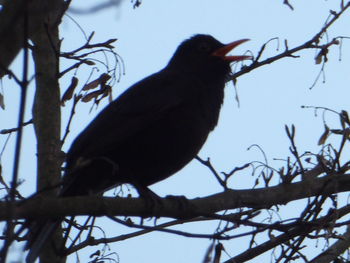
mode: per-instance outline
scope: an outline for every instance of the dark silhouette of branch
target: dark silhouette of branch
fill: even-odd
[[[9,205],[6,211],[9,215],[6,226],[6,230],[5,234],[8,238],[6,239],[2,248],[0,252],[0,262],[5,263],[6,261],[8,249],[13,241],[14,236],[14,230],[15,224],[12,217],[14,213],[14,208],[13,204],[16,199],[18,183],[18,175],[21,152],[23,129],[24,118],[26,106],[26,101],[28,85],[28,78],[29,58],[28,45],[27,40],[29,32],[28,15],[28,3],[26,2],[22,11],[20,15],[23,17],[23,22],[22,26],[23,30],[23,36],[22,43],[24,48],[23,57],[23,72],[22,79],[20,87],[21,88],[20,103],[18,118],[18,130],[16,139],[14,159],[13,167],[12,180],[10,183],[10,186],[8,199]]]
[[[201,159],[199,156],[196,156],[195,159],[199,161],[202,164],[208,168],[215,177],[221,186],[226,190],[228,189],[226,181],[222,180],[218,173],[212,165],[209,158],[206,160]]]
[[[332,17],[329,21],[325,23],[321,30],[310,39],[303,44],[291,49],[290,50],[286,44],[286,50],[278,55],[271,57],[261,61],[258,61],[265,48],[265,45],[263,45],[256,59],[254,59],[251,65],[247,66],[243,66],[239,72],[232,74],[231,80],[235,80],[239,77],[255,69],[265,65],[270,64],[274,62],[283,58],[290,57],[296,57],[294,54],[302,50],[316,48],[320,49],[324,49],[326,45],[320,46],[316,45],[319,43],[320,39],[325,32],[330,28],[332,24],[340,18],[350,6],[350,1],[338,12],[331,12]],[[333,45],[338,43],[335,37],[330,43],[326,44],[327,48]]]
[[[154,211],[150,211],[145,204],[145,200],[137,198],[131,198],[85,197],[63,198],[58,199],[53,197],[44,199],[39,197],[15,203],[16,207],[13,217],[16,219],[23,218],[40,218],[57,217],[73,215],[87,215],[98,216],[105,215],[122,216],[161,217],[184,218],[191,218],[203,215],[210,215],[216,212],[243,207],[259,209],[268,208],[275,205],[285,204],[291,201],[319,195],[329,195],[346,191],[350,191],[350,175],[343,172],[336,172],[320,178],[315,178],[311,182],[307,180],[300,182],[292,183],[257,189],[237,190],[230,190],[203,198],[190,199],[188,208],[184,209],[180,209],[177,201],[166,198],[162,200],[162,206],[155,207]],[[0,220],[6,220],[10,217],[6,212],[8,202],[0,202]],[[41,207],[40,211],[37,207]]]
[[[67,251],[67,254],[70,254],[76,252],[85,247],[90,246],[94,246],[100,244],[104,244],[121,241],[135,237],[153,232],[153,230],[151,229],[144,229],[139,231],[138,231],[128,234],[120,235],[115,237],[105,238],[96,239],[94,238],[88,238],[84,241],[73,247]],[[194,219],[178,220],[173,220],[173,221],[158,225],[158,227],[163,228],[186,223],[197,221],[201,221],[201,220],[197,218],[192,218]]]
[[[62,146],[65,141],[70,131],[70,126],[72,122],[74,114],[75,114],[75,110],[78,103],[81,98],[81,96],[74,96],[74,99],[70,114],[68,122],[66,126],[65,132],[63,136],[61,142],[62,142]]]
[[[265,242],[242,253],[224,262],[225,263],[238,263],[245,262],[257,256],[262,254],[275,247],[286,242],[287,241],[299,236],[303,236],[302,237],[315,230],[324,228],[331,221],[346,215],[350,212],[350,206],[346,206],[336,211],[332,211],[324,217],[321,217],[314,221],[310,222],[304,222],[306,223],[301,222],[299,226],[297,226],[293,229],[290,230],[285,233],[275,237],[272,239]]]
[[[0,134],[8,134],[10,133],[19,131],[20,128],[18,127],[16,128],[4,129],[0,130]],[[26,122],[23,122],[21,126],[19,127],[23,127],[33,123],[33,120],[30,120]]]
[[[339,240],[332,245],[325,251],[310,261],[310,263],[324,263],[335,262],[336,259],[349,248],[350,244],[350,228],[348,225],[346,232],[339,237]]]
[[[219,215],[206,216],[196,217],[189,219],[177,219],[172,221],[157,225],[157,228],[165,228],[173,226],[180,225],[187,223],[200,222],[204,221],[217,220],[223,220],[227,221],[240,223],[244,224],[249,222],[245,220],[244,221],[240,218],[247,215],[249,219],[253,216],[249,216],[251,212],[250,211],[246,212],[240,211],[239,212],[228,215],[223,216]],[[150,233],[156,230],[151,227],[149,228],[127,234],[114,237],[96,239],[88,236],[85,241],[83,241],[79,244],[71,248],[67,251],[67,255],[73,253],[87,246],[95,246],[99,244],[105,244],[115,242],[124,241],[124,240]],[[255,224],[250,222],[247,224],[251,226]],[[126,225],[129,227],[133,227],[133,225]],[[263,224],[265,228],[268,224]],[[126,223],[127,223],[129,219],[126,219]]]
[[[117,7],[122,3],[122,0],[106,0],[103,2],[90,7],[84,9],[80,8],[76,8],[72,7],[68,11],[75,14],[86,15],[98,12],[104,10],[108,8]]]
[[[291,10],[294,10],[293,6],[290,4],[288,0],[284,0],[284,2],[283,3],[288,6]]]

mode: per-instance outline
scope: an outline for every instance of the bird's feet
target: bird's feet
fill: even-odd
[[[150,212],[157,217],[158,211],[163,209],[165,207],[170,207],[171,210],[175,210],[181,211],[181,217],[186,218],[193,216],[193,211],[192,206],[188,199],[184,196],[180,196],[168,195],[164,198],[162,198],[148,188],[146,187],[136,187],[137,190],[141,198],[145,199],[146,209]]]
[[[142,187],[136,186],[136,188],[139,194],[140,198],[144,199],[146,208],[149,212],[150,210],[152,214],[156,214],[157,210],[161,209],[163,206],[163,199],[147,187]]]

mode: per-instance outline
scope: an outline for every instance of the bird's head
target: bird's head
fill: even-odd
[[[226,55],[233,49],[243,43],[250,39],[243,39],[232,42],[228,44],[224,44],[220,42],[213,37],[209,35],[198,34],[182,42],[178,48],[169,63],[169,66],[177,68],[186,71],[210,74],[215,72],[227,75],[230,71],[230,63],[250,59],[252,58],[250,56],[240,55],[232,56],[234,55]]]

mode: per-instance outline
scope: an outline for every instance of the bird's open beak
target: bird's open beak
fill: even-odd
[[[211,54],[214,56],[218,56],[225,60],[230,62],[246,60],[247,59],[252,59],[252,57],[250,56],[240,55],[242,56],[226,56],[226,54],[227,54],[236,47],[243,43],[247,41],[249,41],[249,39],[242,39],[230,43],[218,49]]]

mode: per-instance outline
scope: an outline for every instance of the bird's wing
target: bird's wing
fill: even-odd
[[[161,119],[166,117],[167,113],[186,101],[191,92],[192,85],[182,79],[181,74],[177,74],[163,70],[135,84],[125,92],[116,100],[107,106],[90,124],[78,137],[74,142],[67,155],[67,164],[73,165],[78,158],[83,157],[97,156],[112,146],[117,147],[118,143],[139,132]]]

